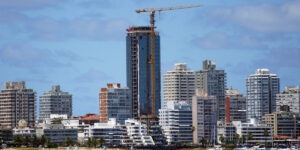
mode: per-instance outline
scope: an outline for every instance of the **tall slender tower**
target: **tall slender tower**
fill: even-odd
[[[193,142],[195,143],[199,143],[200,137],[204,138],[211,143],[212,143],[216,140],[217,130],[217,126],[216,128],[217,122],[217,115],[216,110],[217,112],[217,101],[216,96],[209,96],[206,92],[201,89],[197,89],[195,95],[193,96],[192,103],[192,123],[195,130],[193,133]]]
[[[269,114],[275,111],[276,111],[276,94],[278,94],[280,89],[280,78],[275,74],[271,74],[269,70],[270,69],[257,69],[255,74],[250,75],[246,80],[247,94],[247,119],[254,118],[260,121],[265,114]]]
[[[28,124],[26,124],[30,127],[34,127],[35,117],[35,110],[36,94],[32,89],[28,89],[25,87],[25,83],[24,81],[22,82],[6,82],[5,85],[6,89],[1,90],[0,97],[0,124],[8,128],[13,128],[17,126],[18,126],[18,122],[21,120],[25,120]]]
[[[224,70],[218,70],[217,71],[215,62],[210,60],[207,60],[203,61],[203,69],[199,71],[196,71],[195,80],[195,85],[196,89],[200,89],[202,90],[210,96],[216,96],[217,102],[217,119],[220,120],[225,121],[225,99],[226,79],[226,74]]]
[[[143,116],[147,116],[152,114],[151,83],[151,35],[150,37],[151,32],[151,28],[147,26],[139,26],[137,27],[132,27],[127,30],[126,44],[127,62],[126,61],[127,69],[127,85],[130,89],[130,98],[132,101],[132,106],[133,118],[137,119]],[[158,116],[158,111],[161,106],[161,96],[160,83],[161,79],[160,74],[160,37],[158,32],[155,32],[154,40],[155,46],[154,44],[155,50],[155,88],[155,115]]]

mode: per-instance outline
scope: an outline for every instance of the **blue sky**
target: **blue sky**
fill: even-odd
[[[114,82],[126,86],[126,65],[125,44],[126,28],[136,25],[149,25],[149,14],[136,14],[135,9],[175,6],[182,5],[203,4],[204,7],[162,12],[157,17],[157,24],[161,37],[161,56],[162,74],[169,70],[173,70],[174,63],[185,62],[191,70],[200,70],[203,59],[208,59],[216,61],[218,69],[224,69],[227,73],[227,86],[235,88],[245,94],[245,79],[258,68],[267,68],[281,77],[281,89],[288,85],[292,86],[299,85],[300,63],[300,1],[272,0],[273,1],[256,0],[246,1],[235,0],[105,0],[0,0],[0,66],[1,70],[0,77],[1,90],[5,81],[26,81],[27,88],[32,88],[37,92],[38,96],[50,89],[52,85],[61,85],[62,90],[73,93],[73,115],[81,115],[88,113],[99,113],[99,90],[108,83]]]

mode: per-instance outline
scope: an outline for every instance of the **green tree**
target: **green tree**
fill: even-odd
[[[222,134],[219,138],[219,140],[221,141],[222,145],[225,139]]]
[[[13,141],[16,146],[20,146],[24,143],[24,139],[21,135],[17,135],[13,137]]]
[[[104,137],[99,137],[99,143],[101,146],[101,148],[104,143],[105,145],[105,141]]]
[[[34,147],[38,147],[40,143],[40,140],[35,134],[31,140],[31,142]]]
[[[29,146],[31,142],[30,137],[29,136],[25,136],[24,140],[24,144],[27,146]]]
[[[234,136],[234,144],[239,144],[240,135],[236,133]]]
[[[206,147],[207,143],[207,140],[203,137],[202,137],[199,142],[201,143],[202,147]]]
[[[40,139],[40,140],[39,144],[44,146],[47,142],[47,137],[43,135],[42,135]]]
[[[229,144],[231,141],[229,137],[226,137],[225,140],[225,144]]]
[[[264,133],[263,134],[265,138],[265,146],[267,146],[267,138],[269,135],[269,134],[268,130],[264,130]]]
[[[249,144],[249,141],[253,138],[253,134],[249,132],[247,136],[247,141]]]
[[[92,143],[93,147],[96,147],[99,143],[99,142],[96,138],[92,138]]]
[[[244,135],[240,138],[240,142],[243,144],[245,144],[246,140],[246,136]]]
[[[195,127],[193,125],[191,128],[192,134],[195,130]]]
[[[87,144],[89,148],[90,147],[92,146],[92,138],[91,140],[90,136],[86,142],[86,146]]]
[[[69,137],[67,137],[64,141],[64,142],[66,146],[70,146],[73,145],[74,141]]]
[[[51,123],[54,124],[62,124],[62,118],[56,118],[52,119]]]

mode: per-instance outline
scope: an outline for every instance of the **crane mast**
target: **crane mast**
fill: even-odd
[[[156,118],[155,111],[155,73],[155,38],[154,40],[155,34],[155,15],[156,11],[160,12],[162,11],[173,10],[189,8],[200,7],[203,5],[197,4],[199,5],[183,6],[172,7],[156,8],[149,8],[138,10],[136,10],[136,13],[149,12],[150,12],[150,25],[151,31],[150,35],[151,39],[151,49],[150,62],[149,62],[151,65],[151,102],[152,106],[151,113],[152,118]]]

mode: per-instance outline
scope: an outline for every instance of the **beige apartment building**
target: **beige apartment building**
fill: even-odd
[[[27,89],[25,86],[25,82],[23,81],[21,82],[8,82],[4,83],[5,87],[5,89],[1,90],[0,97],[0,125],[1,125],[7,128],[12,128],[17,127],[20,120],[24,120],[28,123],[28,127],[32,127],[34,126],[35,118],[35,111],[36,93],[31,89]]]
[[[187,69],[187,65],[184,63],[177,63],[174,68],[176,69],[173,71],[169,71],[165,74],[163,76],[164,81],[163,83],[164,103],[165,108],[166,106],[168,101],[175,101],[179,102],[180,101],[184,101],[191,105],[192,101],[192,98],[195,93],[195,82],[194,84],[195,78],[195,72]]]

